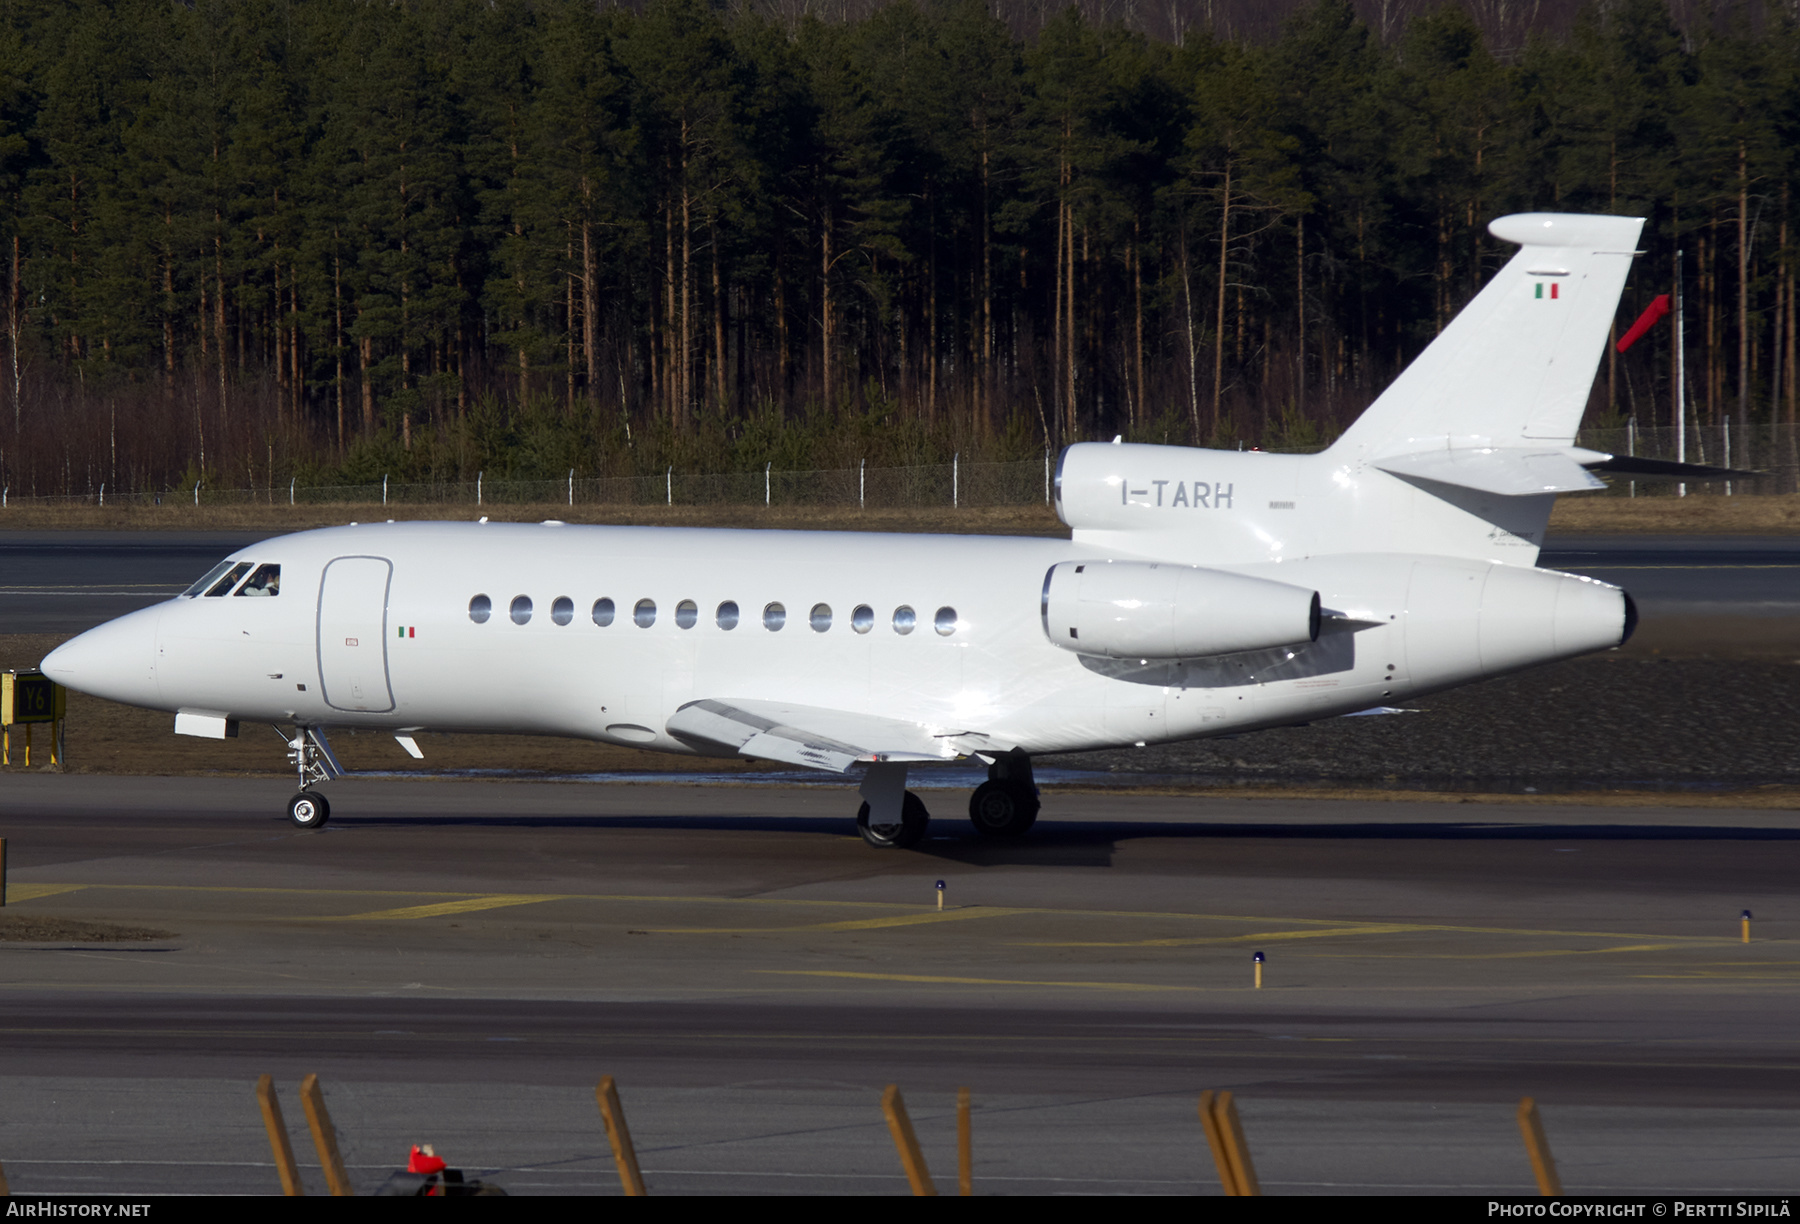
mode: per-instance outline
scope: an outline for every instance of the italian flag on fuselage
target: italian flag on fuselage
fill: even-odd
[[[416,627],[408,626],[399,626],[397,629],[397,636],[402,639],[411,638],[416,636]]]
[[[1549,292],[1548,297],[1552,299],[1558,299],[1559,295],[1559,284],[1552,281],[1549,285]],[[1542,282],[1538,282],[1535,287],[1535,298],[1542,299],[1546,296],[1545,291],[1545,284]]]

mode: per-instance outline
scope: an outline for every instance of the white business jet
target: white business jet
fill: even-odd
[[[1555,494],[1604,487],[1591,471],[1628,462],[1572,445],[1643,224],[1638,218],[1528,213],[1495,220],[1491,233],[1523,249],[1330,449],[1314,455],[1285,455],[1132,444],[1076,444],[1060,455],[1055,506],[1072,539],[441,522],[357,524],[272,538],[228,557],[179,597],[99,626],[53,651],[42,668],[61,684],[115,701],[174,712],[176,733],[229,738],[243,721],[282,726],[301,783],[287,810],[297,826],[322,826],[330,807],[316,786],[342,775],[327,728],[382,729],[416,757],[418,731],[550,734],[702,757],[744,757],[842,773],[860,769],[859,831],[875,847],[909,847],[927,832],[928,810],[905,785],[911,767],[975,756],[989,768],[969,810],[981,834],[1022,835],[1040,811],[1032,756],[1232,734],[1350,713],[1622,643],[1636,621],[1631,597],[1613,585],[1534,567]]]

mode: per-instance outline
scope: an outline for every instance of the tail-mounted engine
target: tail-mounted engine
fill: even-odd
[[[1321,621],[1320,598],[1315,590],[1219,570],[1163,563],[1091,561],[1059,563],[1048,571],[1043,588],[1042,613],[1045,632],[1054,644],[1078,654],[1115,658],[1164,659],[1194,658],[1309,643],[1318,639]]]

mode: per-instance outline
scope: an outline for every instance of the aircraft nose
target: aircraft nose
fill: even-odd
[[[157,701],[155,670],[157,631],[162,609],[154,606],[113,620],[83,633],[53,650],[40,664],[45,675],[68,688],[128,704],[154,705]]]

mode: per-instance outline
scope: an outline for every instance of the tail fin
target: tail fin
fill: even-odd
[[[1643,225],[1643,218],[1541,213],[1500,217],[1488,227],[1495,237],[1520,244],[1522,248],[1331,448],[1346,458],[1373,460],[1434,450],[1563,446],[1573,443]]]

